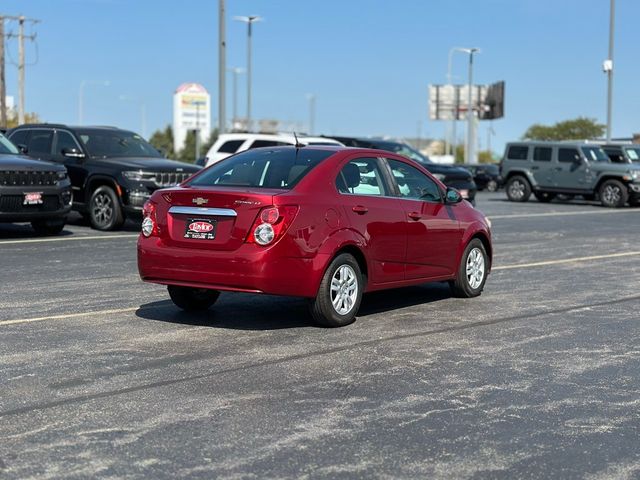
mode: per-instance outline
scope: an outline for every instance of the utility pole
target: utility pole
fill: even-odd
[[[263,20],[259,15],[252,15],[250,16],[237,16],[233,19],[247,23],[247,97],[247,130],[252,132],[252,112],[251,108],[252,94],[252,27],[253,23]]]
[[[308,94],[307,97],[309,104],[309,135],[313,135],[314,134],[315,126],[315,105],[316,95],[314,94]]]
[[[18,48],[19,58],[17,68],[18,66],[18,124],[23,124],[25,121],[25,60],[24,39],[26,38],[32,41],[36,39],[36,34],[24,35],[24,25],[27,21],[33,24],[39,23],[40,20],[20,16],[6,16],[2,18],[18,21],[19,25],[19,31],[18,35],[11,33],[6,36],[10,39],[18,37]],[[1,72],[2,80],[2,88],[5,88],[4,69],[4,43],[0,48],[0,62],[2,62]],[[4,96],[2,102],[5,121],[6,126],[6,108]],[[4,24],[0,28],[4,39]]]
[[[226,105],[226,58],[225,5],[225,0],[219,0],[219,7],[218,11],[219,19],[219,43],[218,47],[219,63],[218,68],[219,72],[219,87],[218,104],[219,108],[218,119],[218,133],[221,134],[225,133],[226,129],[226,113],[225,109]]]
[[[614,44],[614,31],[615,9],[615,0],[610,0],[610,13],[609,36],[609,41],[608,58],[604,63],[604,69],[607,74],[608,83],[607,92],[607,113],[606,136],[607,142],[611,142],[612,118],[612,106],[613,84],[613,66]]]
[[[0,127],[7,128],[6,94],[5,73],[5,56],[4,43],[5,38],[4,29],[5,16],[0,16]]]

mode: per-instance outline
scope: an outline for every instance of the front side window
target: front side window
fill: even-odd
[[[628,147],[624,149],[627,156],[632,162],[640,162],[640,147]]]
[[[56,153],[57,156],[63,156],[63,151],[67,152],[73,150],[79,150],[79,147],[77,143],[70,133],[63,131],[57,131]]]
[[[582,147],[582,150],[587,159],[592,162],[609,162],[609,158],[602,148],[598,147]]]
[[[51,130],[38,129],[32,131],[30,138],[28,149],[29,155],[49,155],[51,152],[51,148],[53,136],[53,131]]]
[[[405,198],[419,200],[430,202],[441,202],[441,193],[437,184],[426,175],[416,168],[398,160],[393,160],[389,159],[388,162],[395,180],[399,187],[400,197]]]
[[[625,163],[627,162],[623,153],[621,149],[605,149],[605,152],[609,158],[611,162],[616,163]]]
[[[375,158],[360,158],[349,162],[341,169],[336,180],[336,187],[340,193],[362,195],[374,195],[381,196],[388,195],[378,163]]]
[[[572,163],[576,162],[580,160],[580,156],[578,150],[574,148],[559,148],[558,153],[558,161],[565,163]]]
[[[534,149],[533,156],[533,160],[536,161],[542,161],[547,162],[551,161],[552,151],[553,150],[549,147],[535,147]]]
[[[527,160],[528,152],[528,146],[510,146],[507,154],[507,158],[511,160]]]
[[[192,180],[188,185],[195,186],[226,186],[243,187],[288,189],[292,188],[319,163],[333,154],[333,152],[319,150],[284,148],[285,149],[261,150],[248,150],[214,164]]]
[[[13,132],[9,137],[9,138],[14,145],[19,146],[21,145],[26,147],[28,142],[29,130],[24,129]]]

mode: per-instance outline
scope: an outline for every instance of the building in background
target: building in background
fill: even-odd
[[[173,105],[173,124],[174,152],[176,153],[183,149],[189,131],[198,131],[200,144],[204,144],[208,141],[211,130],[211,105],[210,96],[206,89],[201,85],[196,83],[184,83],[177,88],[174,94]]]

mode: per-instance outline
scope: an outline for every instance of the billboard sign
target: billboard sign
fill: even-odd
[[[468,85],[429,85],[429,119],[434,120],[463,120],[467,118],[468,106],[468,95],[469,89]],[[504,99],[505,83],[501,81],[490,85],[474,85],[471,92],[473,109],[481,120],[490,120],[504,117]]]
[[[174,148],[176,153],[183,148],[187,135],[190,130],[198,130],[201,143],[206,142],[209,136],[211,129],[211,107],[210,96],[206,89],[201,85],[196,83],[184,83],[177,88],[174,94],[174,109],[173,124]]]

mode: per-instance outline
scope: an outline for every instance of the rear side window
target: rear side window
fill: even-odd
[[[559,162],[572,163],[580,159],[580,157],[577,149],[569,148],[560,148],[558,151],[558,158]]]
[[[553,150],[549,147],[535,147],[534,149],[533,156],[533,160],[536,161],[540,161],[547,162],[551,161],[552,151]]]
[[[218,151],[222,153],[232,153],[230,154],[236,153],[236,152],[240,146],[244,143],[244,140],[230,140],[221,145],[221,146]]]
[[[28,150],[29,155],[48,155],[51,153],[51,149],[53,136],[53,130],[33,130],[30,139],[29,143]]]
[[[334,153],[330,151],[287,148],[285,149],[261,150],[249,150],[219,162],[208,168],[188,184],[192,186],[226,186],[289,189],[294,186],[318,164]]]
[[[507,154],[507,158],[511,160],[526,160],[528,155],[528,146],[510,146]]]
[[[373,158],[360,158],[349,162],[342,168],[336,179],[336,187],[340,193],[348,194],[365,195],[382,196],[387,194],[382,174],[379,167],[377,160]]]
[[[605,149],[605,152],[611,161],[611,162],[618,163],[626,163],[625,157],[624,156],[621,150],[615,149]]]

